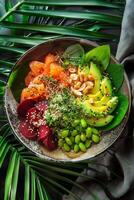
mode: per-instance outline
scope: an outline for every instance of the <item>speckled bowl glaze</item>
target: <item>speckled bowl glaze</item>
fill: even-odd
[[[85,49],[87,51],[97,46],[97,44],[88,40],[82,39],[80,38],[64,37],[62,38],[54,39],[40,44],[34,47],[29,50],[18,60],[13,69],[11,73],[7,82],[5,93],[5,103],[6,113],[14,135],[18,138],[18,140],[37,156],[44,159],[50,161],[65,162],[78,162],[90,159],[98,155],[103,152],[113,144],[120,136],[127,122],[130,110],[131,100],[130,88],[128,80],[126,74],[124,74],[124,82],[121,89],[126,96],[128,96],[129,100],[129,108],[127,113],[122,122],[118,127],[113,130],[106,133],[102,133],[102,138],[101,142],[96,145],[91,145],[93,146],[89,149],[88,149],[86,153],[81,154],[79,157],[75,158],[70,158],[60,150],[58,149],[54,151],[50,152],[40,146],[37,142],[28,140],[20,135],[18,128],[18,125],[19,121],[17,116],[16,109],[18,103],[16,100],[15,101],[13,88],[11,88],[9,83],[10,83],[12,78],[12,74],[16,72],[16,70],[21,69],[23,70],[24,66],[28,68],[28,63],[33,60],[40,60],[42,56],[43,56],[49,52],[59,52],[63,51],[70,45],[77,43],[81,44]],[[118,63],[112,55],[111,57],[111,63]],[[18,75],[21,79],[21,73],[18,73]],[[13,84],[19,84],[17,83],[13,82],[15,83]],[[21,85],[21,80],[20,82]]]

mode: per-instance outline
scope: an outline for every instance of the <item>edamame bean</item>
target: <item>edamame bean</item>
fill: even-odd
[[[92,137],[92,141],[95,143],[99,143],[100,141],[100,136],[95,134],[93,134]]]
[[[80,140],[80,135],[76,135],[78,136],[75,136],[75,143],[78,144],[79,144]]]
[[[90,127],[89,126],[86,130],[86,136],[87,138],[91,138],[92,134],[92,128]]]
[[[87,123],[85,119],[81,119],[81,125],[84,129],[85,128],[87,127]]]
[[[70,148],[68,144],[64,143],[63,148],[65,151],[69,152],[70,150]]]
[[[81,122],[79,121],[81,120],[77,119],[73,121],[72,126],[75,127]]]
[[[85,143],[81,143],[80,141],[79,146],[80,150],[84,152],[86,152],[86,148],[84,144]]]
[[[94,128],[92,128],[92,130],[93,134],[100,135],[98,130]]]
[[[61,133],[61,137],[64,138],[68,136],[69,134],[69,130],[62,130]]]
[[[82,133],[80,137],[81,137],[81,141],[84,142],[86,141],[86,135]]]
[[[74,151],[75,153],[79,152],[79,148],[80,149],[78,144],[75,144],[74,147]]]
[[[74,136],[78,135],[78,131],[77,130],[73,130],[71,134],[73,136]]]
[[[58,145],[59,147],[63,147],[64,142],[63,139],[59,139],[58,141]]]
[[[85,144],[86,148],[90,148],[92,143],[92,141],[90,140],[86,140]]]
[[[70,139],[73,144],[75,142],[75,138],[72,136],[71,135]]]
[[[65,139],[66,143],[70,146],[72,145],[72,143],[70,139],[71,138],[66,137]]]

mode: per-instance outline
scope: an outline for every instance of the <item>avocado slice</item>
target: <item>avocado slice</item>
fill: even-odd
[[[104,78],[101,83],[100,90],[102,91],[103,95],[110,96],[111,98],[112,94],[112,85],[111,81],[108,77],[104,77]]]
[[[107,115],[107,116],[100,118],[94,118],[96,117],[89,118],[88,123],[90,126],[99,127],[105,126],[111,122],[113,120],[114,116],[110,115]]]
[[[93,101],[100,101],[103,96],[103,95],[102,91],[99,91],[95,94],[89,94],[87,98],[88,99],[93,99]]]
[[[111,99],[112,93],[112,85],[110,79],[107,77],[106,77],[102,80],[101,84],[100,89],[102,93],[104,96],[102,96],[102,98],[94,102],[96,103],[92,104],[95,106],[102,106],[106,105],[109,100]]]
[[[104,78],[101,82],[100,88],[100,92],[99,90],[96,94],[92,94],[88,95],[88,96],[87,100],[88,99],[94,102],[94,104],[92,105],[97,106],[101,106],[106,104],[110,99],[112,95],[112,85],[110,79],[108,77],[104,77]]]
[[[87,100],[83,102],[82,101],[82,106],[83,108],[86,112],[87,114],[88,112],[89,116],[100,117],[102,117],[112,113],[115,109],[118,103],[118,97],[114,96],[116,97],[113,97],[109,100],[105,106],[103,106],[97,107],[91,104],[89,100]]]
[[[101,71],[100,70],[95,63],[91,62],[90,65],[90,67],[89,74],[93,76],[95,80],[94,82],[94,86],[92,90],[91,89],[91,94],[96,94],[100,89],[100,85],[102,77]]]

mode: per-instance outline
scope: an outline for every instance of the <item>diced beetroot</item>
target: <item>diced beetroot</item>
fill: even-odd
[[[57,147],[57,141],[53,134],[51,134],[47,137],[46,137],[44,141],[43,142],[43,143],[47,149],[51,151],[56,149]]]
[[[34,108],[30,108],[27,113],[26,116],[27,119],[29,123],[36,127],[39,127],[43,122],[43,120],[39,112],[36,108],[37,107],[32,107]]]
[[[48,106],[46,101],[40,101],[36,103],[35,106],[37,109],[38,110],[43,113],[46,109],[47,111]]]
[[[52,132],[51,127],[50,129],[47,125],[43,125],[39,127],[38,137],[38,141],[43,142],[45,138],[49,136],[51,133],[52,135]]]
[[[35,140],[36,139],[36,135],[37,133],[35,129],[25,120],[24,120],[20,122],[19,126],[19,130],[22,135],[26,138],[31,140]]]
[[[34,106],[35,102],[35,101],[31,99],[28,99],[24,101],[19,104],[17,108],[17,112],[19,117],[25,117],[28,110]]]

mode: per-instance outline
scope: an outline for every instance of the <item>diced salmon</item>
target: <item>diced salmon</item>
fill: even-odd
[[[37,76],[31,81],[30,85],[31,83],[31,85],[34,84],[42,84],[43,82],[43,76],[45,75],[42,74]]]
[[[56,63],[51,63],[50,66],[50,75],[56,79],[59,80],[60,73],[63,72],[63,69],[58,63],[54,62]]]
[[[57,56],[51,53],[48,53],[45,57],[44,61],[47,66],[49,66],[52,62],[56,62],[57,60]]]
[[[61,72],[59,75],[59,79],[62,84],[66,87],[70,86],[69,85],[69,79],[68,75],[64,72]]]
[[[45,64],[41,62],[37,61],[32,61],[32,63],[31,61],[29,65],[32,72],[35,76],[37,76],[43,73],[45,68]]]
[[[21,98],[20,102],[21,102],[27,99],[35,99],[35,100],[41,97],[45,96],[45,88],[43,83],[41,84],[36,84],[29,86],[31,87],[25,88],[23,89],[21,94]]]
[[[32,71],[30,71],[25,78],[25,85],[28,86],[29,85],[32,80],[33,82],[33,80],[35,77]]]

